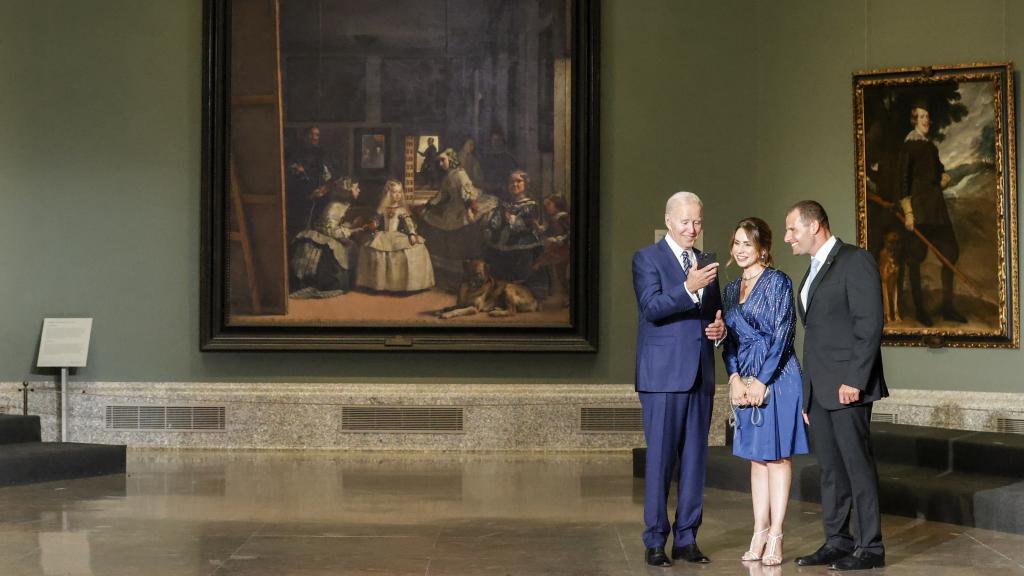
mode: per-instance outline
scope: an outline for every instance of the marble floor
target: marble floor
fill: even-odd
[[[641,532],[642,485],[631,478],[631,459],[627,453],[523,454],[156,451],[129,451],[129,474],[0,489],[0,575],[186,576],[377,575],[510,575],[827,574],[824,568],[796,568],[791,558],[814,550],[820,542],[819,506],[793,502],[786,524],[784,566],[770,569],[737,561],[750,535],[749,497],[743,493],[708,490],[699,543],[714,562],[704,566],[678,565],[662,570],[644,565]],[[1024,574],[1024,536],[892,516],[883,518],[889,565],[875,574],[904,575]]]

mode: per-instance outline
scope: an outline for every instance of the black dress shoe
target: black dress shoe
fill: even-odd
[[[916,319],[920,324],[926,327],[933,327],[933,322],[930,317],[926,314],[917,314]]]
[[[853,570],[863,570],[884,567],[885,563],[884,554],[877,554],[857,548],[853,553],[836,561],[829,566],[830,570],[842,571]]]
[[[794,560],[798,566],[806,566],[829,565],[849,555],[850,552],[833,547],[826,543],[821,546],[817,551],[810,555],[798,557]]]
[[[646,563],[651,566],[660,567],[668,567],[672,565],[672,563],[661,547],[650,547],[646,549],[645,555]]]
[[[692,563],[710,563],[710,559],[702,553],[696,543],[692,543],[681,547],[673,547],[672,554],[672,559],[682,559]]]

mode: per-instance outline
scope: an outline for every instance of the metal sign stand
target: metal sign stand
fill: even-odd
[[[58,407],[60,423],[59,442],[66,442],[69,434],[67,422],[70,398],[68,387],[70,369],[85,367],[87,363],[88,350],[92,327],[92,318],[44,318],[36,364],[38,367],[60,368],[60,379],[58,387]]]

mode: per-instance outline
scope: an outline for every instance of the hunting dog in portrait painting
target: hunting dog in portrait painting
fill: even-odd
[[[898,256],[900,235],[896,232],[890,232],[885,235],[883,246],[879,253],[878,264],[882,287],[884,317],[886,322],[899,322],[901,319],[899,309],[900,279],[899,270],[900,264]]]

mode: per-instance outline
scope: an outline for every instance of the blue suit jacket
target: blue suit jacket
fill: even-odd
[[[718,279],[704,288],[701,304],[695,303],[685,289],[682,268],[666,241],[662,240],[635,252],[633,260],[633,280],[639,311],[639,321],[636,348],[636,390],[640,392],[687,392],[695,386],[697,370],[700,366],[704,391],[714,392],[714,343],[703,334],[706,326],[714,321],[716,313],[722,306]]]

